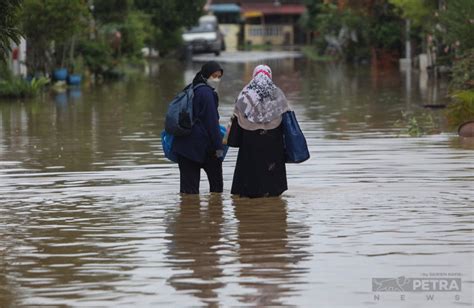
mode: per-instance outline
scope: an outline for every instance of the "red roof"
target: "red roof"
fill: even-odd
[[[283,4],[276,6],[271,3],[242,3],[241,8],[243,13],[252,12],[259,12],[265,15],[299,15],[303,14],[306,10],[305,5],[299,4]]]

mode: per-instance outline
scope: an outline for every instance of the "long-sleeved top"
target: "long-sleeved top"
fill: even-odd
[[[203,163],[208,155],[216,151],[223,149],[222,138],[219,125],[218,100],[217,94],[212,88],[207,85],[203,85],[194,90],[193,109],[194,124],[189,136],[175,137],[173,144],[173,152],[196,162]]]

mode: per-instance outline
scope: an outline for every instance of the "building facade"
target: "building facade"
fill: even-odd
[[[217,16],[220,24],[222,25],[225,33],[231,24],[233,31],[227,31],[226,35],[226,41],[231,40],[235,41],[235,37],[237,34],[237,42],[242,45],[264,45],[291,46],[297,44],[304,44],[306,38],[305,31],[300,27],[298,22],[302,15],[307,10],[302,0],[242,0],[238,1],[224,0],[210,0],[206,6],[209,11]],[[234,33],[238,28],[238,34]],[[231,38],[227,37],[229,33]]]
[[[27,53],[27,43],[25,38],[21,37],[19,45],[11,41],[11,51],[8,56],[7,63],[8,67],[14,76],[18,76],[25,77],[27,76],[26,57]]]

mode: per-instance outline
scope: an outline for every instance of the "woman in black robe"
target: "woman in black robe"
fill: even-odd
[[[282,114],[288,110],[288,102],[282,91],[273,83],[271,69],[265,65],[260,65],[255,68],[252,81],[242,90],[236,102],[230,130],[227,142],[229,146],[238,147],[239,151],[232,184],[231,193],[243,197],[257,198],[258,197],[277,196],[283,193],[287,188],[284,146],[282,124]]]

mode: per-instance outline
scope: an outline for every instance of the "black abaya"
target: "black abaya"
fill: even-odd
[[[236,118],[234,117],[232,124],[228,141],[229,146],[239,147],[239,151],[232,184],[231,193],[237,195],[254,198],[256,197],[277,196],[283,193],[287,188],[287,184],[285,163],[284,144],[282,126],[269,130],[258,129],[254,131],[246,130],[240,127]]]

